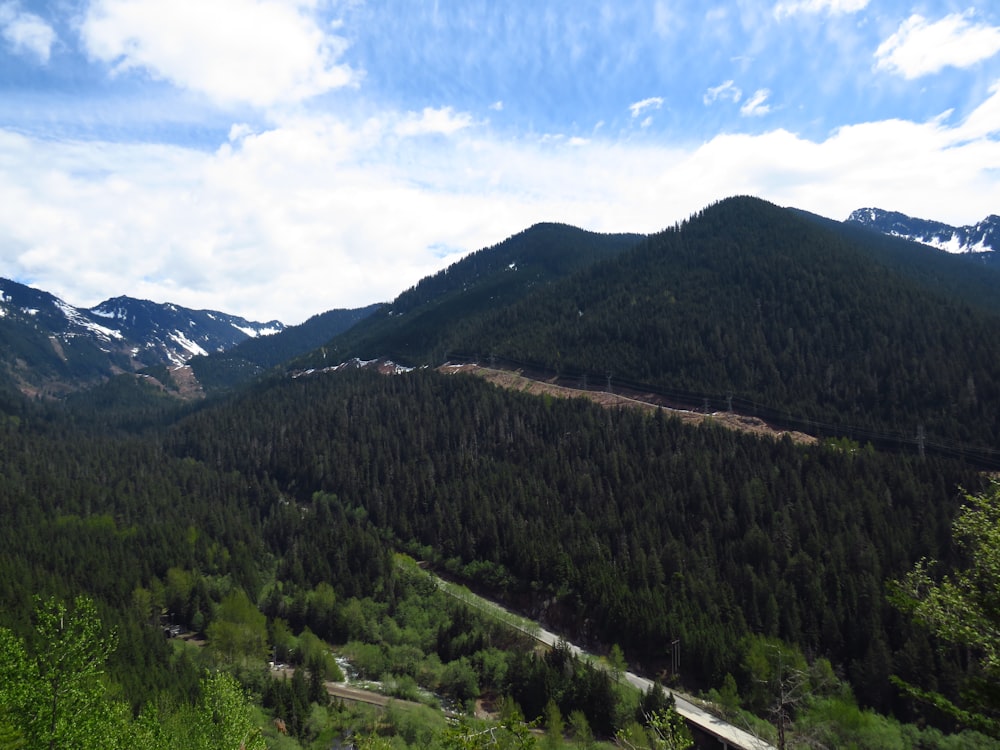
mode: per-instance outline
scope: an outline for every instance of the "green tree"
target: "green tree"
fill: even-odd
[[[578,709],[570,713],[569,722],[572,733],[577,746],[586,750],[592,750],[596,745],[595,739],[592,730],[584,713]]]
[[[106,712],[99,709],[107,697],[102,679],[106,660],[116,644],[116,636],[104,633],[93,601],[83,596],[75,598],[71,609],[58,599],[36,600],[33,635],[27,643],[6,629],[0,629],[0,716],[4,717],[5,732],[11,735],[10,745],[14,747],[23,739],[27,747],[73,750],[100,746],[100,738],[107,729]]]
[[[267,652],[267,629],[266,616],[258,610],[242,590],[237,589],[226,596],[220,604],[213,620],[207,630],[209,641],[218,654],[230,663],[241,663],[245,665],[256,660],[263,660]]]
[[[676,710],[674,699],[670,696],[668,706],[653,713],[647,720],[647,726],[643,729],[636,721],[617,732],[615,739],[618,746],[633,750],[641,748],[652,750],[687,750],[694,746],[692,735],[684,720]]]
[[[545,710],[545,716],[546,732],[543,747],[547,750],[557,750],[563,746],[563,734],[565,726],[564,720],[558,706],[554,700],[550,699]]]
[[[897,679],[896,683],[913,696],[931,703],[967,724],[1000,738],[1000,712],[997,701],[1000,690],[1000,482],[994,481],[988,489],[979,495],[966,494],[966,501],[953,525],[953,538],[966,557],[965,565],[939,578],[934,575],[935,562],[923,559],[901,580],[891,585],[890,600],[902,610],[908,612],[944,641],[967,647],[977,658],[977,665],[967,690],[962,691],[966,706],[957,705],[938,693],[926,691]]]
[[[612,645],[608,658],[609,665],[613,679],[617,682],[621,681],[624,674],[627,670],[627,663],[623,651],[619,645],[616,643]]]
[[[208,676],[202,683],[202,696],[198,712],[198,725],[207,742],[205,746],[214,750],[263,750],[266,746],[260,730],[253,721],[253,708],[239,684],[232,676],[225,673]]]

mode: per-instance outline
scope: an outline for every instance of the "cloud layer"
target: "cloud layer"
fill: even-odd
[[[951,14],[933,23],[919,15],[913,15],[903,22],[897,31],[878,47],[875,54],[877,68],[912,79],[934,74],[946,67],[966,68],[1000,53],[1000,27],[974,22],[975,15],[973,11]]]
[[[15,54],[27,54],[43,64],[49,61],[52,46],[56,41],[56,34],[52,27],[39,16],[21,9],[19,3],[13,2],[0,3],[0,35]]]
[[[0,159],[13,167],[0,175],[0,242],[16,250],[17,273],[80,304],[93,304],[126,282],[129,293],[198,307],[208,293],[222,309],[297,322],[321,310],[386,300],[458,256],[440,256],[441,246],[464,253],[496,242],[537,221],[563,221],[600,231],[655,231],[726,195],[744,192],[841,218],[860,204],[887,205],[943,219],[939,191],[962,193],[966,215],[983,216],[996,209],[991,183],[1000,167],[1000,85],[983,105],[961,122],[875,122],[841,128],[822,141],[811,141],[779,128],[756,135],[720,135],[691,150],[652,144],[625,146],[603,138],[573,145],[539,138],[514,142],[497,137],[471,114],[432,110],[388,116],[355,124],[334,117],[289,119],[263,132],[234,127],[231,142],[208,154],[186,148],[112,144],[50,143],[0,131]],[[757,94],[746,105],[764,106]]]
[[[31,283],[85,306],[120,293],[292,323],[324,310],[385,300],[460,257],[541,221],[560,221],[599,231],[656,231],[727,195],[747,193],[840,219],[859,206],[875,205],[960,225],[996,212],[1000,185],[1000,9],[963,10],[929,0],[916,16],[905,0],[785,0],[775,3],[612,3],[602,0],[437,3],[432,0],[175,0],[73,0],[77,5],[29,0],[0,0],[0,275]]]
[[[322,29],[315,16],[315,0],[213,0],[207,3],[202,0],[92,0],[82,25],[82,38],[86,51],[94,59],[110,65],[116,74],[139,70],[183,88],[196,91],[221,104],[246,103],[259,107],[297,101],[354,83],[358,74],[339,61],[346,46],[344,40]]]

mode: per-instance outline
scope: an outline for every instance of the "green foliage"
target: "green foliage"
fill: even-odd
[[[569,721],[569,725],[572,736],[577,746],[585,750],[593,750],[596,746],[596,742],[590,726],[585,714],[582,711],[576,710],[570,714]]]
[[[617,733],[615,738],[619,746],[633,750],[644,748],[651,750],[686,750],[694,745],[691,733],[682,717],[678,714],[671,698],[670,705],[649,715],[644,726],[638,722],[634,722]]]
[[[446,750],[521,750],[536,747],[536,741],[530,731],[530,727],[515,719],[506,719],[496,724],[483,727],[470,724],[464,720],[453,722],[443,734],[440,746]]]
[[[212,622],[207,629],[208,640],[213,649],[226,663],[247,665],[264,660],[267,655],[267,635],[266,618],[249,599],[243,590],[235,590],[223,599],[216,611]]]
[[[92,599],[77,596],[71,607],[54,598],[37,601],[30,638],[22,640],[7,629],[0,629],[0,747],[9,750],[20,748],[142,750],[168,747],[178,750],[263,750],[264,742],[253,720],[252,708],[238,683],[224,672],[204,677],[197,705],[145,710],[135,719],[126,704],[114,698],[106,688],[105,665],[117,638],[106,634]]]
[[[106,661],[115,644],[115,638],[104,633],[93,600],[78,596],[71,608],[55,598],[36,601],[32,636],[27,643],[5,629],[0,629],[0,716],[18,723],[7,728],[14,738],[21,734],[29,748],[90,748],[96,746],[107,729],[100,707],[106,699],[102,677]]]
[[[378,609],[364,604],[366,578],[391,588],[383,542],[371,535],[374,528],[403,548],[430,552],[432,562],[487,560],[506,571],[503,594],[532,607],[547,602],[568,629],[585,622],[588,636],[620,645],[632,660],[651,664],[664,659],[664,644],[679,638],[684,654],[681,678],[692,687],[711,687],[741,667],[740,639],[755,631],[827,656],[848,673],[863,704],[892,709],[894,692],[888,681],[893,659],[916,637],[884,607],[883,579],[903,573],[920,554],[941,555],[959,484],[977,487],[978,477],[958,464],[864,451],[849,454],[744,435],[709,426],[694,430],[663,416],[605,410],[581,400],[542,402],[523,394],[502,392],[478,380],[420,371],[389,378],[363,372],[301,378],[272,386],[266,399],[255,393],[184,421],[171,436],[192,458],[221,465],[254,483],[277,480],[293,500],[270,506],[264,524],[265,539],[279,561],[277,577],[304,592],[328,580],[347,598],[319,635],[329,641],[380,641]],[[277,600],[267,615],[285,617],[296,630],[295,610],[283,611]],[[279,439],[284,424],[299,425]],[[935,669],[954,670],[947,659]]]
[[[545,708],[545,736],[543,742],[543,747],[547,750],[557,750],[563,746],[563,736],[565,728],[565,722],[557,704],[554,699],[550,699]]]
[[[899,679],[897,684],[919,699],[929,702],[967,724],[1000,737],[1000,716],[995,698],[1000,694],[1000,483],[995,481],[985,492],[974,496],[969,495],[953,526],[955,540],[964,556],[960,565],[939,579],[932,575],[932,563],[922,558],[910,572],[892,587],[892,601],[943,640],[967,647],[976,659],[976,666],[963,697],[969,707],[963,708],[933,691],[920,690]]]

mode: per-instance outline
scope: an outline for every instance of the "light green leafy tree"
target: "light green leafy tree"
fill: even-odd
[[[117,709],[118,719],[115,723],[118,735],[109,735],[103,744],[93,746],[102,750],[160,750],[165,747],[174,750],[266,750],[266,744],[261,731],[254,721],[253,708],[238,682],[228,673],[205,675],[201,682],[201,696],[197,704],[160,711],[150,707],[143,711],[138,718],[132,720],[124,703],[107,707],[114,713]]]
[[[693,737],[686,723],[677,711],[671,695],[668,706],[658,710],[646,717],[647,724],[644,728],[634,724],[619,731],[615,738],[617,746],[633,750],[645,749],[654,750],[687,750],[694,746]]]
[[[101,747],[101,738],[110,731],[108,713],[100,709],[107,699],[103,678],[105,662],[116,644],[115,636],[104,632],[93,601],[85,597],[76,597],[71,608],[55,598],[36,601],[33,635],[28,643],[7,629],[0,629],[0,714],[6,727],[3,731],[13,737],[7,745],[16,747],[21,740],[26,747],[69,750]]]
[[[1000,692],[1000,483],[994,481],[990,488],[980,495],[966,495],[966,502],[953,526],[953,538],[966,556],[966,565],[942,577],[935,576],[935,562],[923,559],[901,580],[890,586],[890,599],[897,607],[911,614],[944,641],[966,647],[977,657],[979,668],[964,693],[965,707],[958,706],[939,694],[921,689],[897,679],[896,684],[912,695],[954,715],[960,722],[1000,738],[1000,712],[995,699]]]
[[[261,613],[242,590],[234,590],[223,599],[216,612],[212,623],[208,626],[207,634],[211,647],[226,663],[246,665],[264,661],[267,655],[267,624],[265,615]]]

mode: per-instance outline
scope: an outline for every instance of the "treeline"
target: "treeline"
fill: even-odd
[[[738,672],[741,640],[749,631],[779,637],[809,654],[828,656],[849,678],[864,704],[907,714],[887,681],[891,673],[914,677],[932,670],[944,684],[957,679],[958,665],[935,650],[927,637],[884,603],[884,580],[902,575],[920,556],[950,559],[950,522],[958,501],[958,487],[976,487],[981,479],[959,464],[933,459],[887,457],[851,443],[806,446],[752,437],[709,426],[693,429],[665,416],[603,409],[582,400],[542,399],[500,391],[474,378],[418,372],[389,378],[363,373],[291,380],[183,421],[171,435],[167,451],[262,482],[274,482],[293,503],[308,503],[316,490],[335,495],[406,549],[471,576],[526,608],[554,598],[545,616],[578,637],[600,643],[619,642],[633,661],[655,668],[668,664],[668,643],[679,638],[684,652],[684,683],[707,688]],[[307,581],[308,545],[298,560]]]

